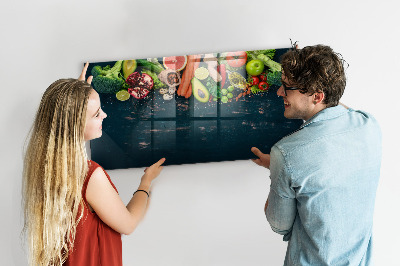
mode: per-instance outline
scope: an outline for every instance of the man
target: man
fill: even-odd
[[[343,64],[344,60],[328,46],[317,45],[300,49],[292,49],[282,56],[282,85],[276,93],[283,98],[285,107],[284,116],[290,119],[303,119],[304,123],[298,130],[280,140],[272,147],[270,155],[264,154],[254,146],[251,151],[260,158],[252,160],[260,165],[270,169],[271,186],[265,209],[265,213],[273,231],[283,235],[283,241],[289,241],[284,265],[371,265],[373,210],[380,169],[381,153],[381,135],[379,127],[375,119],[367,113],[354,110],[338,103],[345,89],[346,81]]]

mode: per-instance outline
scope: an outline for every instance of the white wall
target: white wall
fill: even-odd
[[[398,152],[400,148],[397,129],[400,93],[397,79],[400,73],[398,4],[394,1],[316,1],[258,1],[254,0],[156,1],[0,1],[0,20],[1,130],[1,220],[0,265],[26,265],[26,258],[19,237],[22,223],[20,202],[21,196],[22,147],[31,124],[42,93],[52,81],[64,77],[78,77],[83,62],[213,52],[288,47],[290,38],[299,42],[300,47],[321,43],[329,45],[342,54],[349,63],[347,88],[342,101],[353,108],[365,110],[375,115],[381,124],[384,139],[382,169],[375,210],[375,265],[396,265],[400,234],[398,228],[400,195],[399,189]],[[123,256],[125,265],[282,265],[286,247],[280,236],[272,232],[263,214],[263,209],[269,187],[269,173],[248,161],[229,162],[166,167],[154,185],[152,201],[146,218],[132,235],[123,237]],[[124,201],[128,201],[137,186],[143,169],[109,171]]]

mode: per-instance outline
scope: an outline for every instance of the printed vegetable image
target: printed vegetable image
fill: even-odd
[[[188,58],[188,62],[184,71],[183,72],[182,76],[182,80],[178,88],[177,93],[180,96],[182,96],[186,98],[190,98],[192,94],[193,90],[192,86],[192,82],[191,82],[194,76],[195,70],[199,67],[200,59],[201,55],[190,55],[186,58]]]
[[[150,90],[152,89],[154,84],[153,80],[149,75],[145,73],[141,74],[139,72],[135,72],[128,76],[127,80],[126,78],[126,83],[131,87],[139,87],[144,88]]]
[[[139,72],[135,72],[131,74],[130,74],[126,80],[126,83],[129,85],[128,92],[130,94],[137,99],[141,99],[145,98],[153,87],[154,83],[153,80],[148,74],[144,73],[140,74]]]
[[[257,59],[256,59],[249,61],[246,65],[246,70],[249,75],[255,76],[259,75],[263,72],[264,68],[264,65],[262,61]]]
[[[119,91],[124,86],[125,82],[121,73],[122,60],[115,62],[113,68],[109,65],[103,68],[99,66],[94,66],[91,72],[93,76],[92,82],[98,92],[103,93],[115,93]]]
[[[195,74],[194,74],[197,79],[202,80],[206,79],[209,75],[209,71],[204,67],[200,67],[195,70]]]
[[[267,81],[267,74],[268,73],[264,72],[259,75],[259,79],[262,81]]]
[[[231,67],[240,67],[246,64],[247,59],[247,55],[246,52],[242,51],[237,51],[239,52],[231,52],[227,53],[227,55],[226,59],[228,63]]]
[[[139,59],[136,60],[138,66],[142,67],[143,68],[151,71],[157,74],[159,74],[164,68],[159,64],[151,62],[147,60]]]
[[[257,59],[261,60],[265,65],[265,66],[269,67],[272,72],[280,72],[281,70],[281,65],[278,63],[274,61],[267,56],[263,54],[259,54],[258,56],[257,54]]]
[[[123,89],[121,90],[120,91],[116,93],[116,98],[120,101],[125,101],[129,99],[130,97],[130,93],[126,90]]]
[[[163,59],[163,63],[165,67],[165,68],[177,71],[180,71],[184,69],[187,63],[187,56],[171,56],[169,57],[164,57]]]
[[[144,73],[150,76],[153,80],[154,84],[154,88],[157,89],[163,88],[167,87],[167,85],[161,81],[159,79],[156,73],[153,72],[149,70],[145,69],[144,70],[143,68],[142,73]]]
[[[203,60],[203,61],[207,63],[208,69],[209,74],[215,82],[219,82],[223,79],[222,78],[220,74],[217,70],[218,61],[217,57],[212,54],[205,54]]]
[[[258,85],[260,82],[260,78],[256,77],[257,76],[252,76],[251,79],[251,85]]]
[[[122,64],[122,67],[123,75],[125,79],[132,73],[136,70],[137,66],[136,60],[124,60]]]
[[[102,127],[103,135],[90,143],[92,159],[110,169],[116,169],[149,166],[160,158],[167,158],[166,163],[173,164],[183,164],[216,161],[251,159],[253,155],[249,148],[256,145],[266,151],[281,138],[299,128],[303,121],[288,120],[283,116],[284,103],[281,97],[277,97],[277,91],[281,85],[281,71],[280,58],[289,49],[268,49],[262,50],[205,53],[175,56],[153,57],[105,62],[90,62],[86,76],[93,75],[92,86],[99,94],[102,109],[107,115]]]
[[[228,75],[228,76],[230,83],[235,87],[240,88],[244,88],[246,84],[246,82],[245,78],[238,73],[234,72],[233,72]]]
[[[268,90],[269,86],[269,84],[267,82],[263,81],[258,84],[258,88],[262,91],[264,91]]]
[[[282,86],[281,80],[282,72],[278,71],[274,72],[269,72],[267,75],[267,82],[271,85]]]
[[[194,77],[191,82],[192,83],[193,93],[194,96],[198,101],[203,102],[208,102],[209,98],[209,92],[205,86],[196,78]]]
[[[221,79],[220,86],[221,88],[224,87],[226,80],[226,68],[225,64],[220,64],[217,66],[217,70],[220,75],[221,75]]]
[[[146,97],[149,93],[150,91],[147,89],[146,89],[139,87],[136,87],[132,88],[128,88],[128,90],[129,94],[133,96],[134,98],[138,99],[142,99]]]
[[[122,60],[117,61],[113,64],[93,66],[91,72],[93,76],[93,86],[100,93],[114,93],[118,102],[125,102],[152,97],[161,97],[163,101],[169,101],[178,97],[185,99],[192,99],[203,104],[218,102],[223,104],[241,100],[247,101],[247,97],[256,94],[269,93],[271,86],[278,88],[281,84],[281,65],[274,60],[276,49],[267,49],[265,50],[243,51],[220,53],[212,53],[192,55],[172,56],[157,58]],[[151,91],[156,90],[156,95]]]
[[[261,60],[264,64],[264,65],[268,67],[271,72],[279,71],[280,73],[281,69],[281,65],[277,62],[272,60],[275,54],[275,50],[274,49],[271,49],[267,50],[262,50],[248,51],[246,52],[248,57],[249,58],[253,60],[257,59]]]

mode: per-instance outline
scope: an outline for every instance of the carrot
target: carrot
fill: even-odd
[[[189,87],[185,96],[185,98],[190,98],[190,97],[192,94],[192,85],[190,82]]]
[[[186,67],[182,74],[181,81],[181,82],[178,88],[177,93],[178,95],[182,96],[181,92],[183,87],[183,83],[185,83],[187,78],[188,68]]]
[[[182,86],[181,95],[184,96],[186,95],[191,78],[193,74],[193,57],[192,55],[188,55],[188,61],[186,67],[187,71],[187,77],[186,77],[184,82],[181,81]]]
[[[190,97],[192,94],[192,84],[191,82],[194,76],[194,74],[195,70],[199,67],[200,63],[201,56],[199,55],[194,55],[193,58],[193,70],[191,74],[192,74],[189,78],[189,87],[185,96],[186,98],[190,98]]]

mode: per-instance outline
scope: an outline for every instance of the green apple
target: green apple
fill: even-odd
[[[254,76],[260,75],[263,72],[264,68],[264,64],[261,60],[256,59],[249,61],[246,65],[246,70],[249,75]]]

